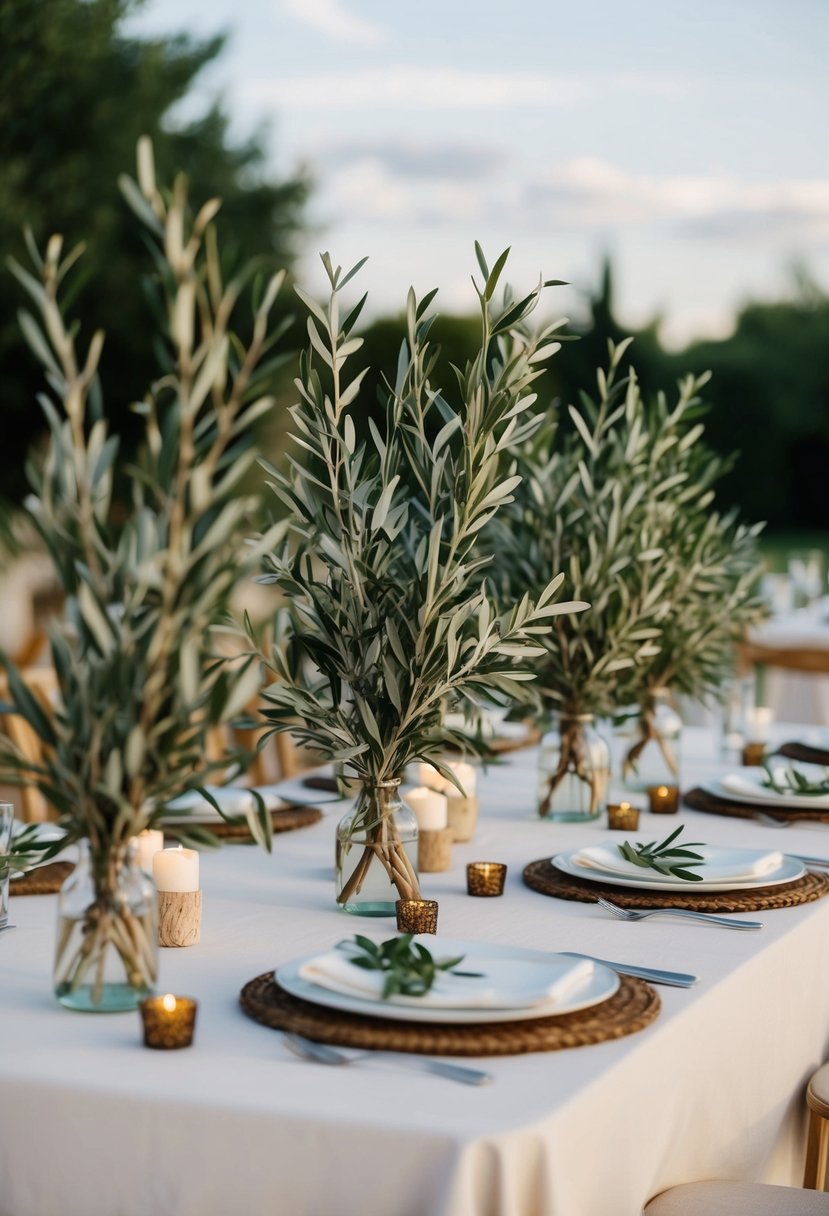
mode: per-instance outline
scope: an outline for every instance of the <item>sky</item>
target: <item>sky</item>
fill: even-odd
[[[369,291],[372,314],[400,311],[410,284],[421,294],[437,286],[443,311],[473,311],[474,240],[479,240],[491,261],[509,245],[508,279],[518,290],[532,287],[540,275],[568,280],[549,310],[578,316],[608,254],[616,271],[618,313],[633,328],[660,316],[662,337],[671,345],[728,333],[736,310],[745,300],[790,294],[796,266],[806,267],[822,286],[829,286],[829,79],[824,60],[829,41],[828,0],[514,0],[147,0],[128,27],[135,33],[229,34],[221,59],[204,74],[188,107],[193,112],[221,95],[239,137],[265,125],[269,162],[280,175],[306,165],[315,183],[298,277],[318,294],[325,282],[317,254],[326,248],[344,267],[370,256],[357,285]]]

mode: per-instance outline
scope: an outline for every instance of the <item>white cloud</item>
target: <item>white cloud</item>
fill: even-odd
[[[363,45],[375,45],[385,40],[385,33],[379,26],[356,15],[346,9],[340,0],[282,0],[282,8],[292,17],[322,32],[329,37],[338,41]]]
[[[414,111],[446,109],[498,109],[527,106],[563,106],[590,96],[593,86],[583,79],[525,73],[486,72],[408,65],[392,65],[355,72],[327,73],[299,76],[280,75],[277,79],[252,81],[245,90],[249,99],[257,103],[287,109],[307,109],[340,110],[377,106]],[[308,0],[291,0],[299,5]]]

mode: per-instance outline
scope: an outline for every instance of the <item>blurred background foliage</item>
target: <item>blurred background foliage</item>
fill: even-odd
[[[122,34],[122,21],[141,0],[0,0],[0,159],[0,255],[26,261],[22,230],[28,224],[41,245],[54,230],[88,245],[72,312],[87,332],[101,326],[108,332],[101,368],[112,426],[130,439],[129,406],[159,371],[146,341],[149,299],[137,288],[150,263],[115,183],[120,173],[132,171],[138,135],[152,136],[161,179],[180,169],[191,178],[193,199],[219,195],[225,200],[219,220],[223,241],[239,264],[255,254],[265,264],[291,267],[301,244],[310,240],[304,208],[312,184],[302,172],[276,181],[267,166],[261,137],[237,144],[230,138],[228,117],[218,102],[198,120],[172,121],[169,114],[187,96],[200,71],[222,51],[223,38],[199,41],[185,35],[173,39],[139,40]],[[712,369],[706,439],[718,452],[740,454],[718,491],[721,505],[737,504],[747,519],[768,521],[769,533],[820,543],[829,531],[829,498],[823,490],[829,461],[829,300],[803,270],[795,275],[788,300],[748,303],[737,316],[733,334],[724,340],[695,342],[682,351],[666,351],[659,338],[659,318],[637,332],[631,352],[646,394],[673,387],[681,374]],[[25,491],[24,454],[45,428],[36,400],[41,372],[20,338],[16,314],[22,298],[9,277],[0,298],[0,366],[3,370],[2,494],[18,500]],[[618,341],[630,332],[615,315],[611,265],[603,266],[584,317],[572,328],[582,339],[565,345],[538,386],[542,400],[575,400],[580,389],[594,387],[595,369],[605,363],[608,337]],[[456,382],[449,364],[462,367],[474,349],[478,322],[474,317],[439,317],[432,334],[442,347],[438,379],[453,396]],[[363,361],[392,375],[404,328],[402,315],[364,325]],[[374,411],[381,373],[370,372],[360,398]],[[277,455],[284,431],[284,416],[264,439],[271,458]],[[281,401],[290,398],[292,366],[274,388]],[[304,327],[296,324],[296,346],[303,344]]]

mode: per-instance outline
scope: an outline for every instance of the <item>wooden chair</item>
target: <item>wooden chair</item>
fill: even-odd
[[[829,1186],[829,1062],[814,1074],[807,1089],[806,1099],[809,1112],[809,1122],[806,1159],[803,1186],[816,1191],[825,1192]]]
[[[829,674],[829,648],[825,649],[818,647],[775,647],[746,642],[739,648],[738,669],[744,673],[761,668],[769,667],[798,672],[819,675]]]
[[[781,1186],[724,1181],[711,1181],[681,1185],[667,1190],[650,1201],[645,1207],[644,1216],[829,1216],[829,1195],[814,1191]]]

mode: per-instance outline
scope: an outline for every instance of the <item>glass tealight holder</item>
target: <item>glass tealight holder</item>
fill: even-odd
[[[170,1050],[188,1047],[192,1044],[198,1003],[192,998],[168,994],[161,996],[153,996],[142,1001],[139,1006],[143,1024],[145,1046],[155,1049]]]
[[[438,901],[418,899],[400,899],[396,903],[397,930],[402,933],[413,934],[437,934],[438,909]]]
[[[763,765],[765,757],[766,748],[766,744],[762,742],[750,742],[745,744],[742,750],[742,765],[748,767],[758,767]]]
[[[649,809],[651,813],[666,814],[673,814],[678,812],[679,806],[679,786],[660,785],[648,787],[647,792],[649,803]]]
[[[507,868],[506,864],[490,862],[474,862],[467,865],[467,890],[469,895],[479,897],[499,896],[503,894]]]
[[[637,831],[639,823],[639,809],[626,802],[615,804],[609,803],[607,807],[608,821],[608,827],[614,830]]]

